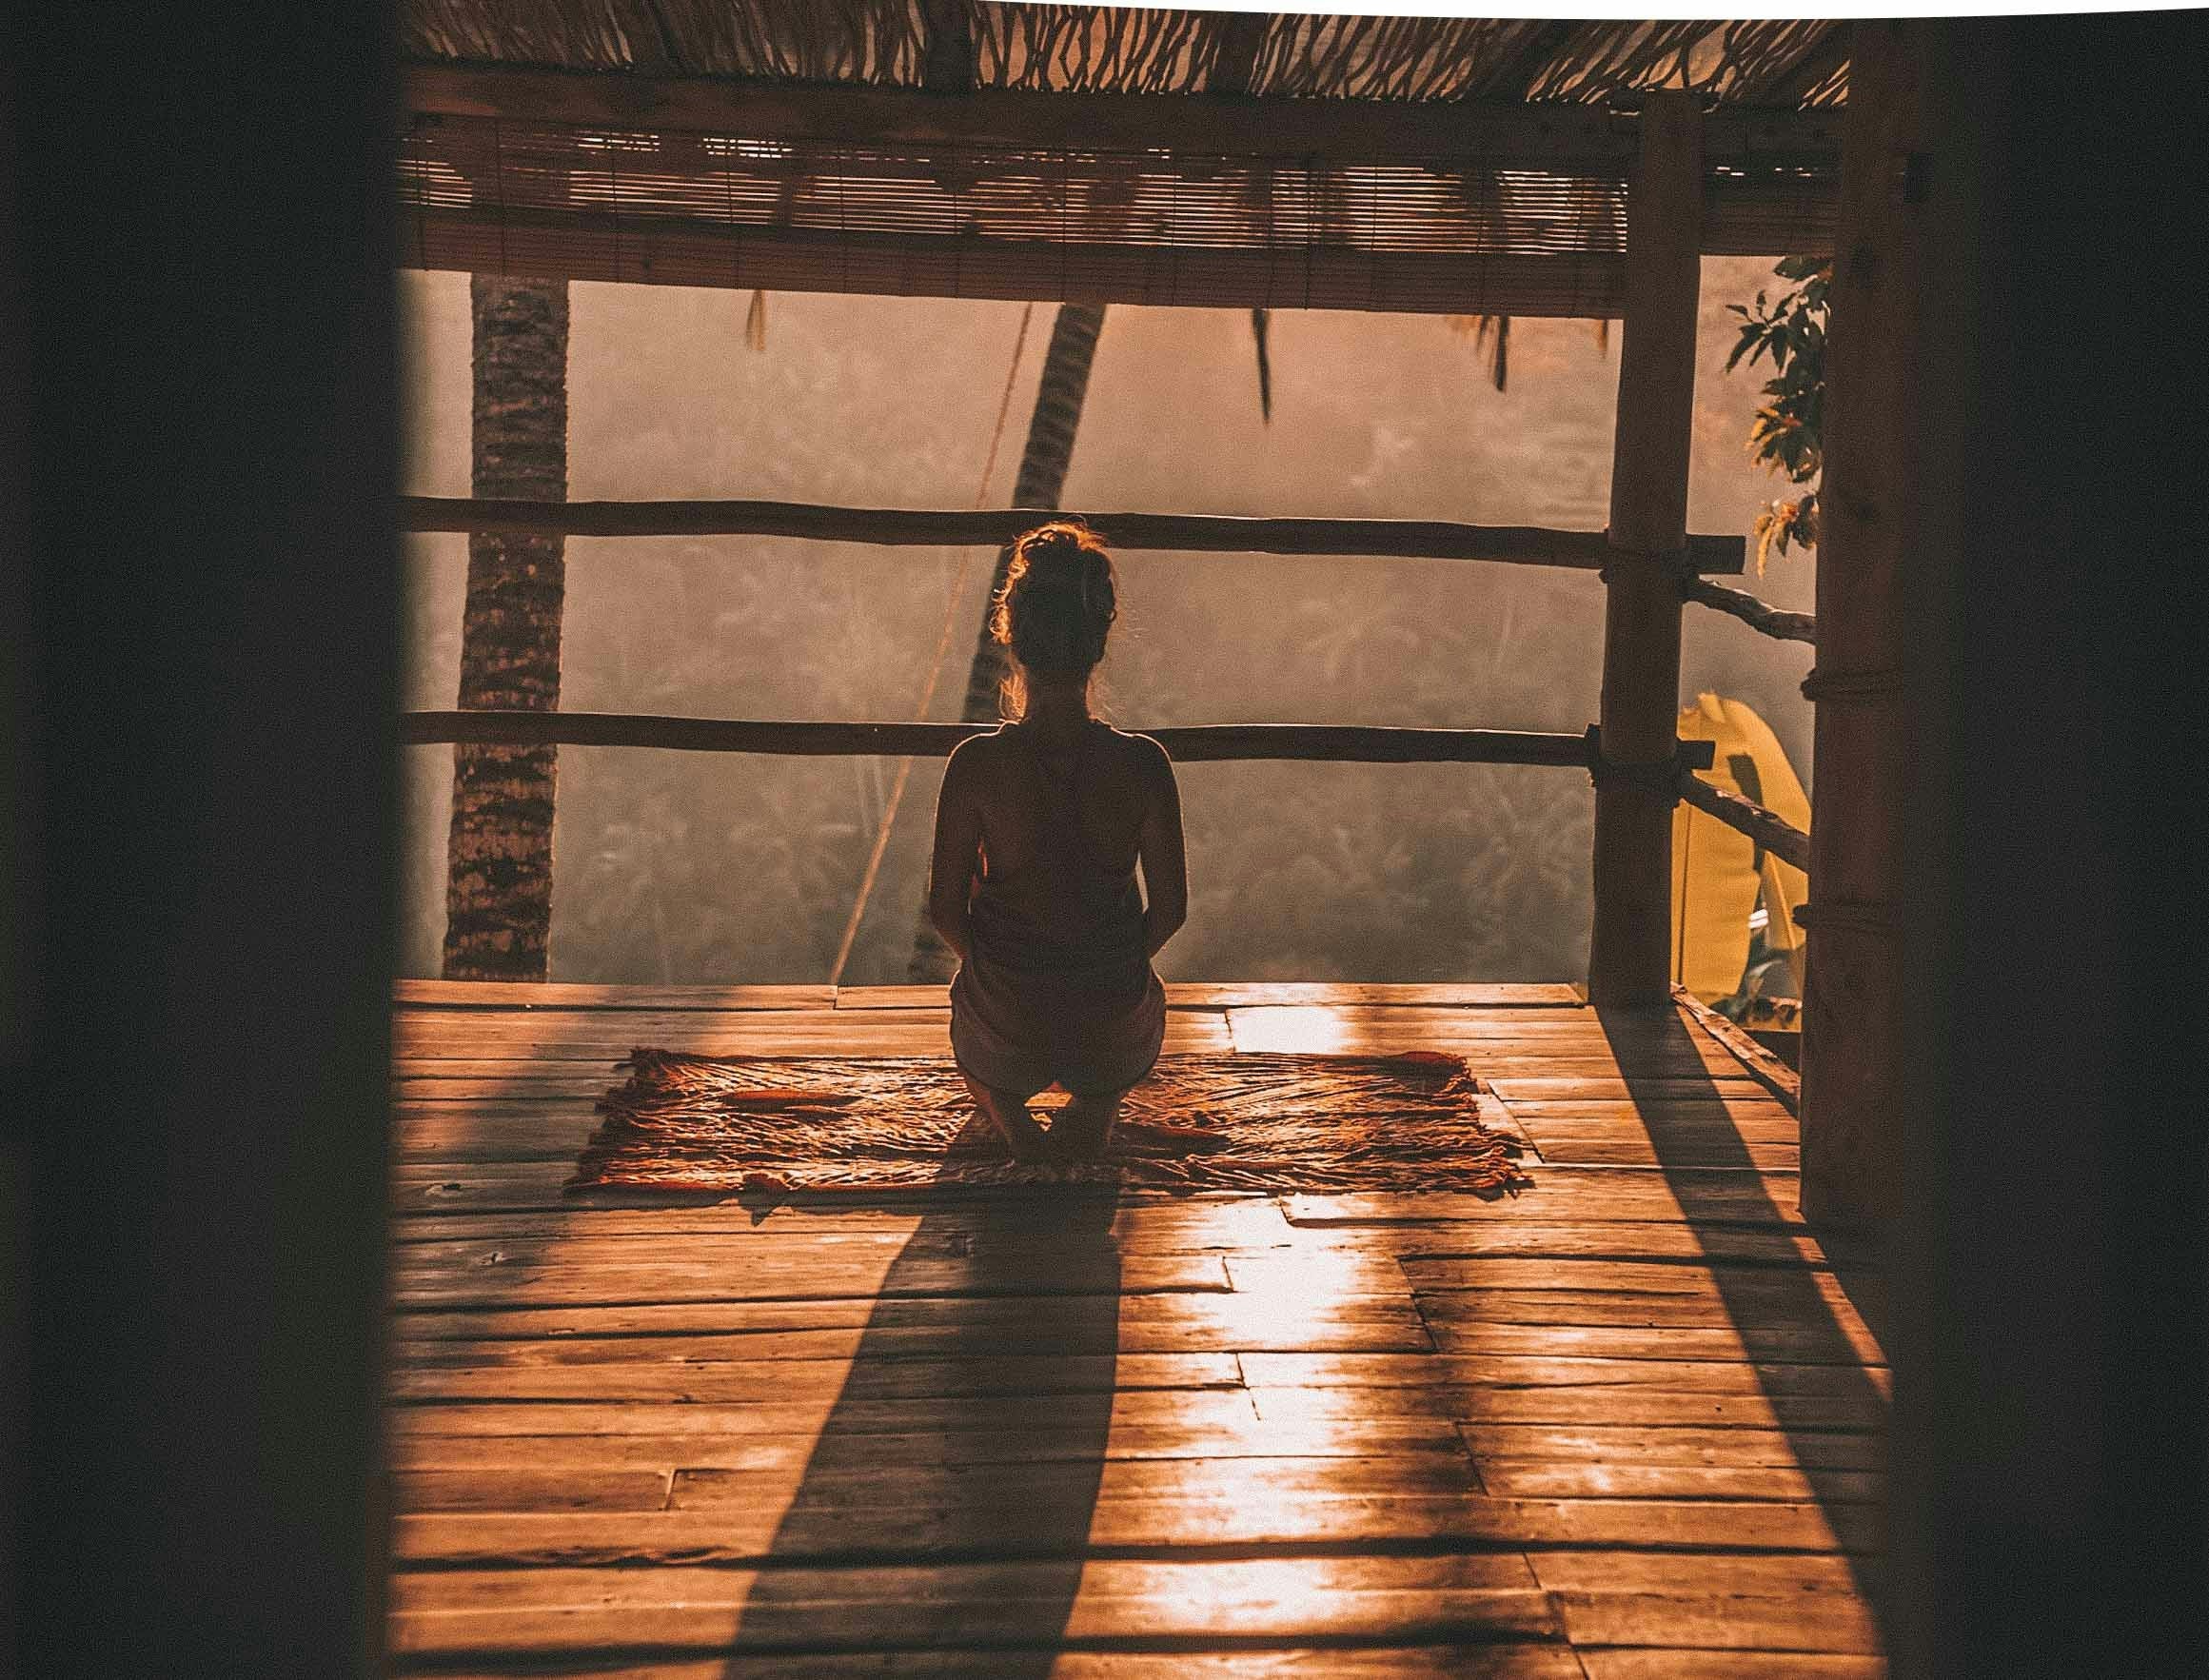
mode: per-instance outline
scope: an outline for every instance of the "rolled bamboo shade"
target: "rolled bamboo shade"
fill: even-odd
[[[1590,134],[1585,151],[1517,156],[1492,149],[1370,161],[952,142],[837,144],[422,113],[412,120],[400,145],[402,261],[413,267],[575,279],[887,294],[1204,306],[1604,317],[1619,314],[1629,135]],[[1720,153],[1708,173],[1707,248],[1754,252],[1804,249],[1803,232],[1830,225],[1831,174],[1822,162]]]

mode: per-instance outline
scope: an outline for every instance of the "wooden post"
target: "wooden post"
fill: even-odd
[[[1701,117],[1686,94],[1668,91],[1649,94],[1629,197],[1625,307],[1608,536],[1613,555],[1604,571],[1607,598],[1593,867],[1594,918],[1589,964],[1589,997],[1598,1005],[1659,1005],[1669,999],[1671,776],[1678,705],[1681,595],[1674,565],[1684,552],[1697,330],[1701,210]]]
[[[2194,333],[2150,337],[2206,234],[2195,182],[2209,160],[2209,127],[2166,117],[2198,107],[2209,12],[1915,21],[1901,28],[1916,78],[1914,136],[1895,123],[1884,168],[1856,174],[1908,237],[1867,248],[1889,278],[1869,326],[1853,292],[1834,301],[1835,415],[1851,452],[1828,454],[1827,486],[1873,493],[1867,459],[1890,460],[1859,398],[1866,357],[1906,359],[1895,419],[1914,483],[1898,583],[1903,693],[1893,701],[1909,774],[1898,817],[1897,970],[1869,966],[1887,945],[1816,920],[1810,951],[1901,990],[1896,1116],[1857,1113],[1865,1143],[1892,1153],[1895,1217],[1882,1279],[1896,1311],[1880,1334],[1895,1370],[1886,1575],[1901,1602],[1885,1640],[1895,1680],[1986,1673],[2008,1679],[2209,1672],[2209,1130],[2200,1119],[2201,860],[2209,852],[2209,810],[2199,795],[2201,648],[2209,643],[2198,501],[2173,476],[2204,454],[2203,353]],[[1887,24],[1860,24],[1848,95],[1852,123],[1897,92]],[[1823,731],[1888,715],[1867,702],[1820,705],[1820,828],[1840,794]],[[1826,1193],[1863,1196],[1830,1153],[1818,1158]],[[1854,523],[1820,573],[1878,536]],[[1833,1086],[1816,1113],[1830,1140]]]
[[[1917,94],[1909,25],[1855,25],[1828,346],[1821,535],[1817,571],[1818,663],[1803,689],[1815,702],[1816,794],[1810,870],[1804,1031],[1803,1202],[1806,1217],[1871,1234],[1891,1224],[1900,1148],[1898,1075],[1904,998],[1895,901],[1907,771],[1902,667],[1904,643],[1900,575],[1913,545],[1913,454],[1908,425],[1919,348],[1915,319],[1923,274],[1912,183]]]

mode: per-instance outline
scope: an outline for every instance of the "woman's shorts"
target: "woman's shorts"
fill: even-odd
[[[1146,962],[1143,974],[1106,992],[1052,977],[1004,973],[986,961],[962,963],[951,988],[951,1041],[959,1069],[981,1084],[1029,1097],[1055,1083],[1075,1096],[1106,1095],[1125,1090],[1149,1075],[1159,1054],[1166,1021],[1164,986]]]

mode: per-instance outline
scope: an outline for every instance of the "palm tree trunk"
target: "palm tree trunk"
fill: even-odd
[[[452,978],[542,980],[546,978],[551,905],[557,749],[463,744],[456,746],[443,973]],[[471,279],[473,344],[473,495],[551,501],[566,499],[568,290],[565,283],[478,276]],[[463,708],[554,710],[558,705],[565,561],[562,538],[478,534],[470,536],[458,705]]]
[[[1062,304],[1055,318],[1013,496],[1015,507],[1056,510],[1060,505],[1096,346],[1105,316],[1105,306]],[[962,721],[986,722],[998,719],[1002,685],[1008,670],[1003,650],[989,632],[989,606],[1004,584],[1012,553],[1009,545],[998,553],[977,635],[961,713]],[[919,983],[948,980],[956,959],[930,924],[924,905],[917,925],[908,978]]]

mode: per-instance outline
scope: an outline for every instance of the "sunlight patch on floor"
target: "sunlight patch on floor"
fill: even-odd
[[[1239,1051],[1316,1054],[1342,1053],[1355,1048],[1356,1028],[1337,1009],[1317,1005],[1269,1007],[1233,1011],[1235,1048]]]

